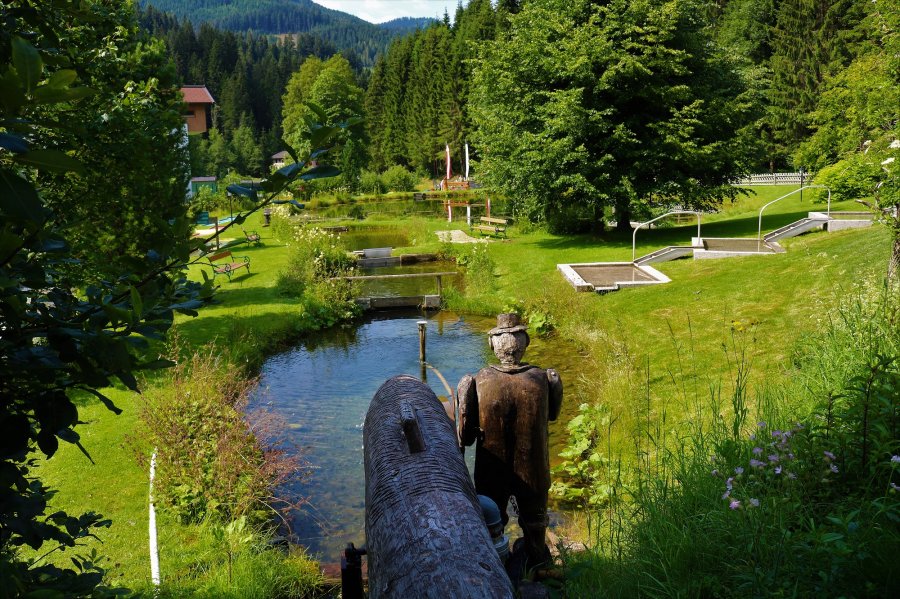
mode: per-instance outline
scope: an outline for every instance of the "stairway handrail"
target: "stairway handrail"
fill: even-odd
[[[806,189],[815,188],[823,188],[828,191],[827,204],[827,213],[830,218],[831,191],[829,187],[825,185],[818,185],[814,184],[801,187],[769,202],[762,207],[759,212],[758,223],[758,237],[757,252],[759,252],[761,247],[761,227],[763,211],[769,206],[796,193],[801,192]]]
[[[656,221],[668,216],[678,214],[693,214],[697,216],[697,237],[700,238],[701,215],[701,211],[693,211],[678,210],[674,211],[671,211],[645,222],[638,224],[635,228],[633,234],[633,242],[632,263],[635,263],[636,253],[636,234],[639,229]]]

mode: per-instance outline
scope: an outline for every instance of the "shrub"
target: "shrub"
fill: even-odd
[[[416,184],[418,180],[415,174],[400,166],[391,166],[381,174],[382,186],[389,191],[406,192],[414,191]]]
[[[864,198],[872,196],[881,177],[881,167],[873,161],[867,160],[865,154],[854,154],[853,156],[823,168],[815,176],[815,183],[828,186],[832,192],[832,199],[838,201]]]
[[[362,193],[367,194],[379,195],[385,193],[386,189],[380,176],[373,171],[363,170],[360,176],[359,188]]]
[[[496,265],[490,254],[486,244],[480,243],[472,243],[468,249],[457,254],[457,263],[466,268],[466,277],[467,293],[474,294],[486,294],[494,290],[495,286],[494,270]]]
[[[286,268],[279,273],[276,285],[279,292],[301,298],[304,304],[301,314],[301,324],[314,329],[330,326],[357,316],[360,310],[353,300],[351,283],[345,280],[338,280],[334,278],[349,274],[355,266],[355,261],[338,242],[336,236],[315,227],[294,227],[290,249],[290,259]]]
[[[153,491],[158,505],[170,510],[183,522],[199,522],[207,517],[228,521],[247,516],[256,523],[270,520],[274,492],[285,480],[303,475],[304,467],[296,451],[288,451],[279,435],[280,424],[263,411],[246,414],[247,393],[257,382],[253,379],[244,379],[222,355],[197,352],[173,368],[171,385],[153,388],[145,393],[141,416],[146,428],[132,441],[139,449],[139,459],[146,460],[149,452],[156,453],[156,477]],[[284,507],[296,506],[297,500],[277,500]]]

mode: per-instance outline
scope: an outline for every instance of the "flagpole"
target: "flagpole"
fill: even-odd
[[[465,145],[465,181],[469,181],[469,147],[467,143]]]

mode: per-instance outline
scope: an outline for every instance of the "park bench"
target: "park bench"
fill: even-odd
[[[247,243],[252,243],[257,245],[261,245],[261,238],[259,234],[255,230],[248,232],[242,228],[242,232],[243,232],[246,238]]]
[[[250,271],[250,267],[249,263],[250,259],[248,256],[234,256],[231,251],[225,251],[212,255],[207,258],[215,276],[221,274],[225,274],[230,280],[234,272],[239,268],[246,267],[248,274]]]
[[[486,233],[506,237],[506,229],[509,223],[509,219],[500,217],[501,218],[487,217],[480,217],[480,225],[472,225],[472,230],[476,230],[482,233]]]

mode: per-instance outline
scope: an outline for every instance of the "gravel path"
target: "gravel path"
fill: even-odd
[[[452,243],[486,243],[492,240],[485,238],[475,238],[460,230],[451,230],[449,231],[436,231],[438,238],[443,242],[448,241]]]

